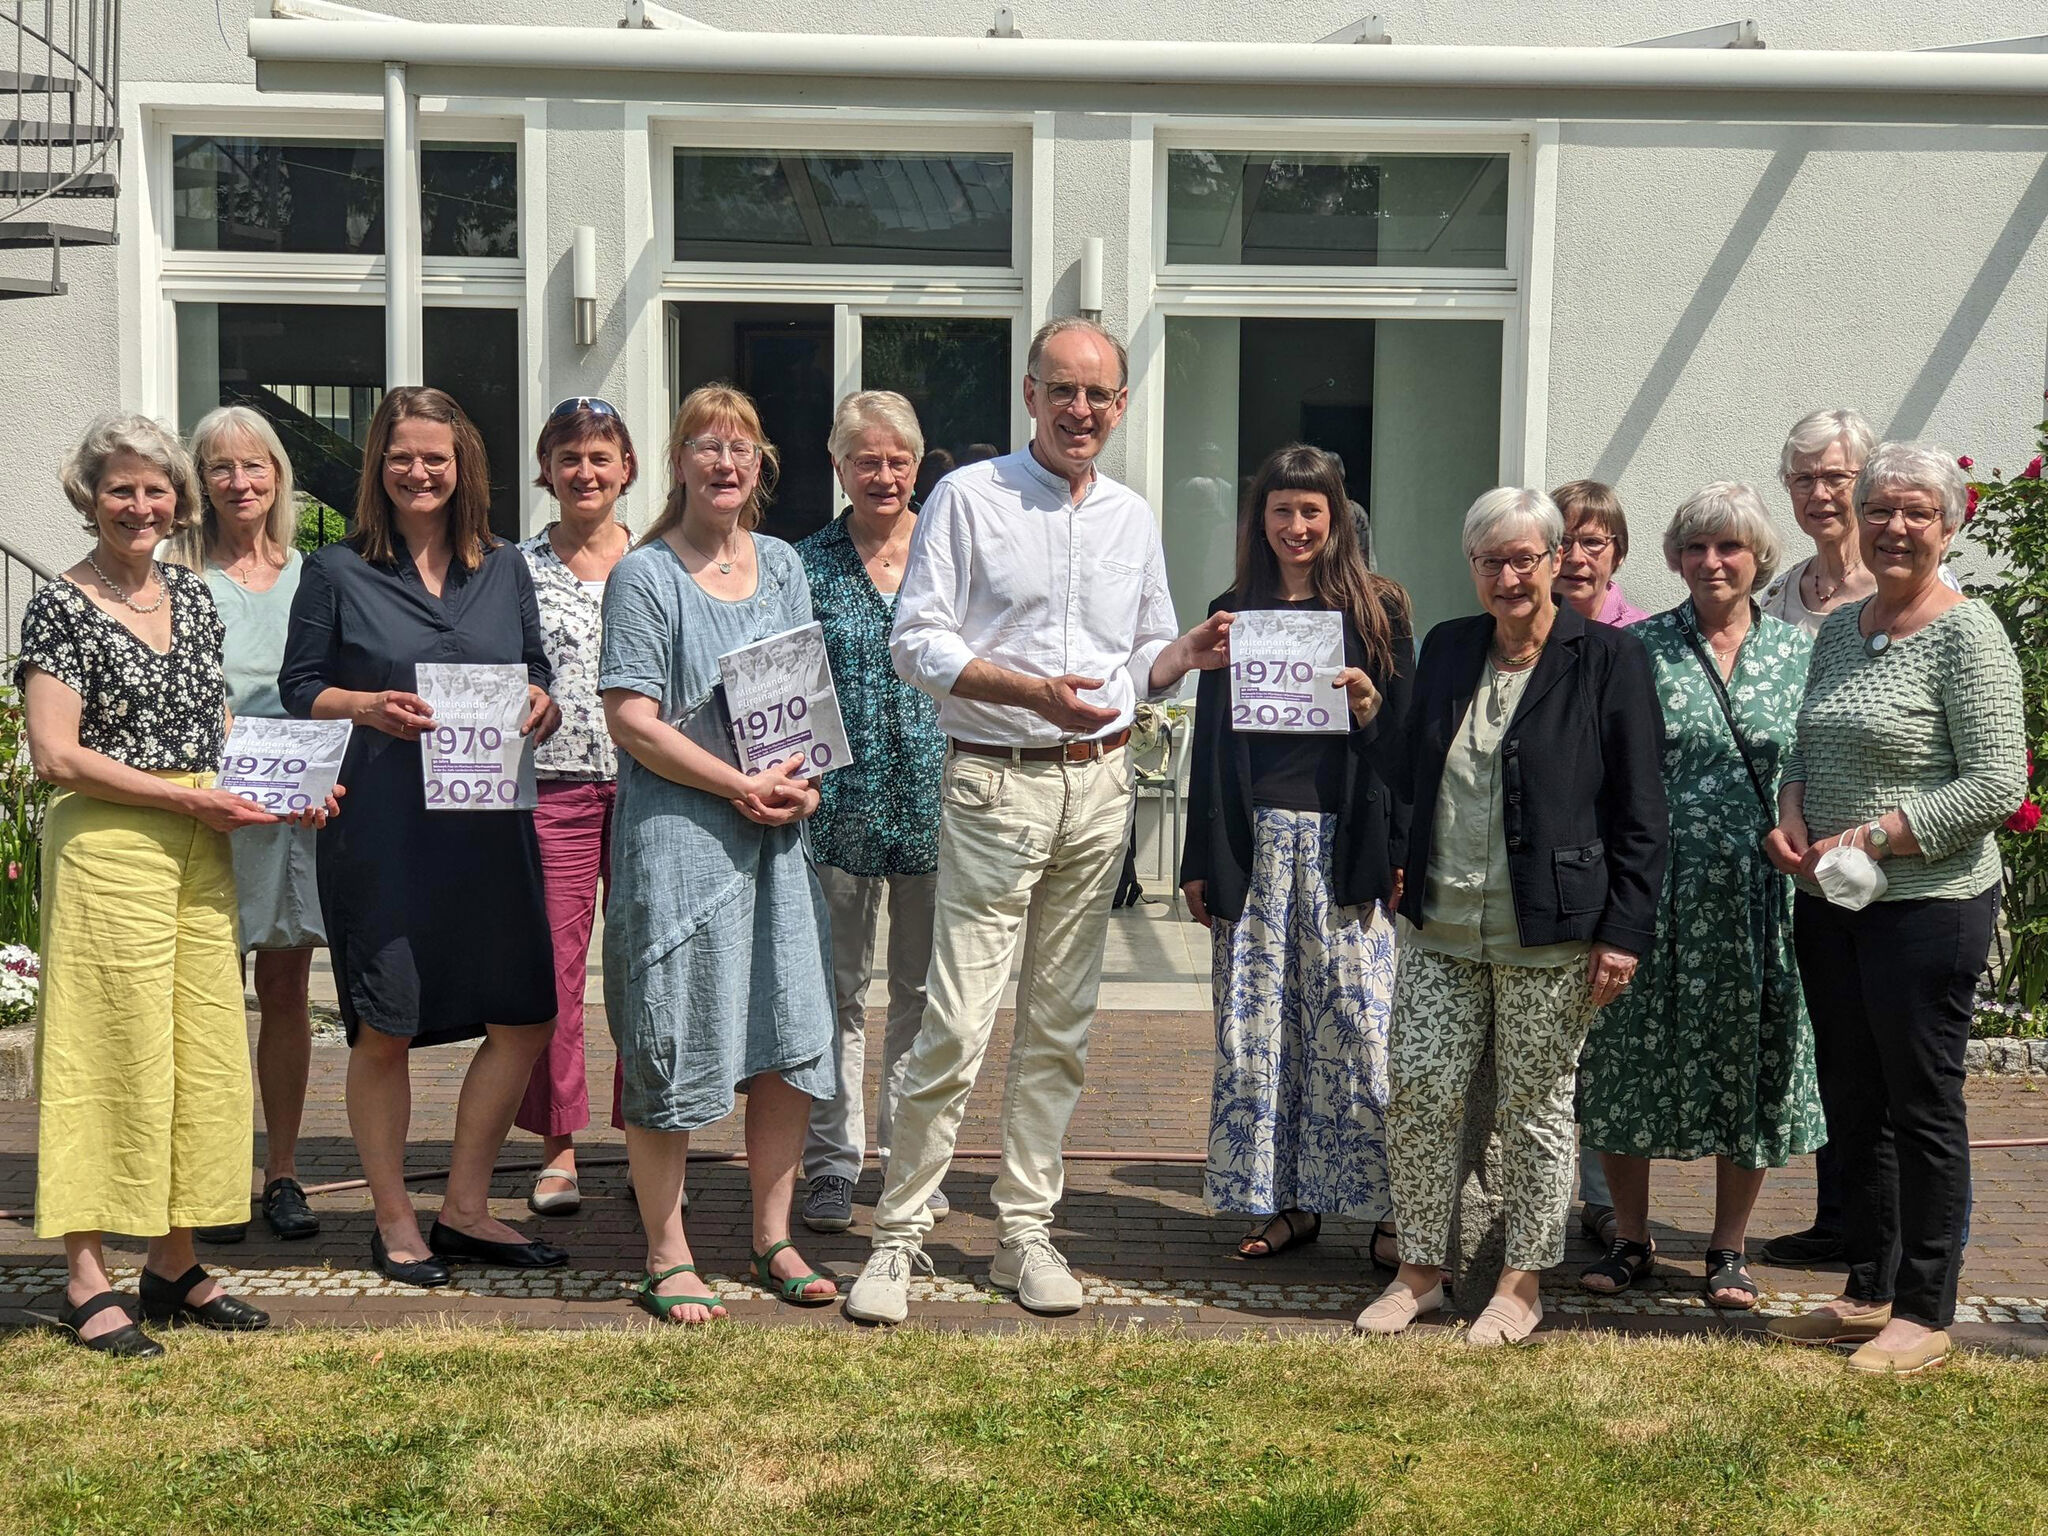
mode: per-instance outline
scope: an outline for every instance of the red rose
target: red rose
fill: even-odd
[[[2037,479],[2041,477],[2043,466],[2043,459],[2042,455],[2036,455],[2020,473],[2019,478],[2032,478]]]
[[[2042,821],[2042,810],[2038,804],[2030,798],[2022,802],[2021,806],[2004,824],[2007,830],[2017,833],[2033,833]]]
[[[1966,488],[1967,499],[1964,519],[1966,523],[1973,520],[1978,507],[1979,494],[1974,485]]]
[[[1960,456],[1957,460],[1958,466],[1966,470],[1973,467],[1973,459],[1968,456]]]

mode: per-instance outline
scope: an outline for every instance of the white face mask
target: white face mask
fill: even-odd
[[[1860,847],[1838,846],[1823,854],[1817,863],[1814,877],[1828,902],[1851,911],[1859,911],[1881,897],[1888,888],[1888,880],[1883,870]]]

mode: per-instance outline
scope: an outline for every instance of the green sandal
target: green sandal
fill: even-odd
[[[698,1305],[711,1311],[721,1305],[715,1292],[698,1295],[662,1296],[654,1288],[679,1272],[699,1273],[694,1264],[686,1263],[674,1266],[658,1274],[646,1272],[633,1297],[634,1303],[666,1323],[672,1310],[682,1305]]]
[[[770,1270],[770,1261],[777,1252],[793,1246],[793,1240],[785,1239],[773,1245],[763,1253],[749,1255],[757,1282],[765,1289],[777,1294],[782,1301],[798,1306],[817,1307],[832,1305],[840,1299],[835,1278],[815,1271],[785,1280],[775,1279]],[[813,1295],[806,1292],[806,1287],[819,1280],[831,1281],[833,1292]]]

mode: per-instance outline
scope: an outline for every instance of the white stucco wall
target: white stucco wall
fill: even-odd
[[[1650,607],[1678,595],[1656,552],[1656,535],[1678,498],[1709,478],[1771,479],[1784,427],[1816,404],[1855,404],[1887,432],[1919,434],[2008,469],[2023,461],[2048,371],[2048,129],[1804,127],[1564,121],[1560,135],[1543,480],[1595,475],[1618,482],[1638,532],[1627,584]],[[657,459],[661,337],[646,296],[664,251],[646,212],[647,142],[626,130],[635,108],[558,99],[541,111],[529,229],[529,426],[560,395],[601,392],[628,408],[648,457]],[[159,358],[169,327],[131,238],[128,250],[68,255],[69,297],[0,303],[0,407],[12,428],[0,437],[0,470],[15,490],[0,511],[0,536],[59,566],[76,557],[77,535],[55,486],[55,465],[92,413],[118,404],[168,410]],[[1150,189],[1129,114],[1062,110],[1052,115],[1050,205],[1033,209],[1030,318],[1073,308],[1080,239],[1106,240],[1105,321],[1126,335],[1146,319]],[[1609,44],[1726,20],[1727,10],[1669,0],[1433,1],[1381,7],[1400,46],[1439,43]],[[125,8],[124,73],[132,103],[169,97],[258,106],[242,25],[268,6],[228,0],[158,0]],[[1304,41],[1358,18],[1360,3],[1137,3],[1057,10],[1025,2],[1021,22],[1030,36]],[[2038,3],[1998,0],[1938,14],[1904,0],[1824,2],[1753,9],[1773,47],[1904,48],[2042,30]],[[703,0],[678,8],[732,29],[972,36],[985,29],[993,4]],[[423,20],[612,25],[614,0],[373,0],[375,8]],[[598,229],[600,339],[584,350],[569,338],[568,230],[581,223]],[[1108,467],[1143,481],[1160,403],[1146,380]],[[129,143],[123,216],[131,233],[144,146]],[[634,496],[647,508],[658,472]]]

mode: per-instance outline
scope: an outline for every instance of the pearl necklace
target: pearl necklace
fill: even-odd
[[[162,607],[168,596],[168,587],[159,579],[159,591],[155,601],[146,606],[140,604],[101,568],[92,554],[88,553],[85,558],[87,563],[114,596],[133,612],[142,615],[152,614]],[[151,568],[154,573],[155,566],[153,561]]]

